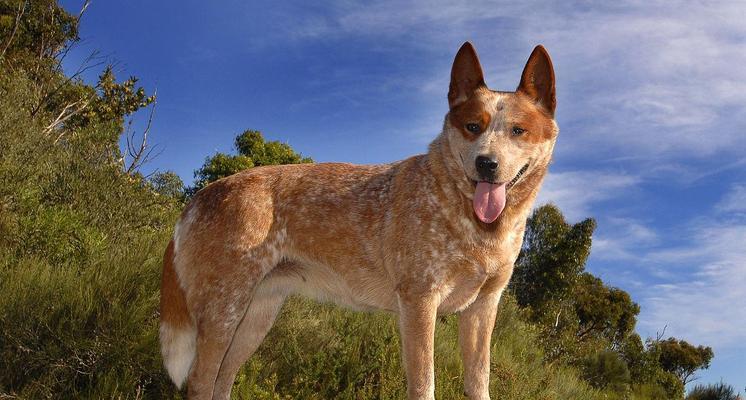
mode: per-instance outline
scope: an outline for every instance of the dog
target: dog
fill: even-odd
[[[340,163],[299,164],[253,168],[214,182],[198,192],[184,209],[165,253],[161,286],[160,341],[164,364],[174,383],[180,387],[187,381],[189,399],[228,399],[238,369],[259,347],[289,294],[298,294],[322,301],[329,301],[360,310],[384,310],[397,314],[409,399],[434,399],[434,332],[437,316],[459,312],[459,345],[463,357],[465,393],[471,399],[489,399],[490,341],[500,297],[509,280],[522,244],[526,221],[547,171],[559,129],[554,118],[556,104],[554,71],[548,52],[539,44],[530,55],[515,92],[488,90],[476,50],[466,41],[454,58],[448,95],[449,109],[441,132],[429,146],[427,153],[390,164],[363,166]]]

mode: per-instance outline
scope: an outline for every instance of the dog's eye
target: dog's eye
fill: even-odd
[[[525,133],[525,129],[515,126],[512,129],[512,133],[514,136],[518,136],[524,133]]]
[[[480,133],[481,129],[479,125],[475,123],[469,123],[464,127],[470,132],[476,134]]]

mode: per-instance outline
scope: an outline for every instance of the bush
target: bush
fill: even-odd
[[[736,393],[733,387],[722,382],[716,384],[702,385],[696,385],[687,396],[685,400],[739,400],[740,398]]]
[[[619,356],[616,352],[610,351],[603,351],[592,356],[584,361],[583,375],[585,379],[597,388],[608,388],[613,391],[619,393],[623,393],[627,391],[630,381],[630,373],[625,362]]]

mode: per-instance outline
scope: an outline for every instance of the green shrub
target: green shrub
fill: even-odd
[[[671,400],[671,398],[663,387],[655,384],[642,384],[640,385],[634,385],[632,391],[631,396],[631,400]]]
[[[594,387],[601,388],[608,388],[613,391],[619,393],[623,393],[627,391],[630,381],[630,373],[625,362],[619,356],[616,352],[606,350],[598,353],[585,360],[583,367],[583,374],[586,380],[591,383]]]
[[[740,399],[733,387],[722,382],[716,384],[702,385],[696,385],[687,396],[685,400],[736,400]]]
[[[78,265],[60,264],[54,265],[36,258],[12,259],[5,257],[0,265],[0,317],[0,368],[0,392],[14,393],[22,398],[99,398],[120,395],[130,396],[138,391],[159,392],[168,389],[170,385],[162,370],[157,349],[157,312],[160,258],[155,255],[160,253],[164,244],[163,237],[147,236],[127,247],[96,255],[87,263]]]

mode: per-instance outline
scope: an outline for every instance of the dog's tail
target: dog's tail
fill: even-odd
[[[161,352],[165,366],[170,377],[177,387],[181,388],[188,375],[196,353],[196,340],[197,330],[187,307],[185,293],[179,282],[177,274],[174,268],[174,241],[172,240],[167,247],[164,257],[161,287],[160,316],[160,336]]]

